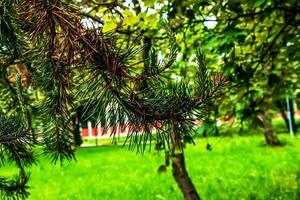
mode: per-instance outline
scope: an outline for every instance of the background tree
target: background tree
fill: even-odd
[[[181,50],[179,55],[183,61],[195,62],[195,54],[194,49],[200,46],[206,50],[210,67],[222,70],[232,84],[232,92],[226,93],[228,97],[220,107],[219,115],[223,118],[228,118],[232,116],[242,123],[241,127],[251,128],[262,127],[264,131],[266,142],[271,145],[280,145],[279,141],[272,126],[271,119],[274,115],[274,111],[278,110],[285,116],[282,108],[278,102],[285,101],[286,96],[296,96],[295,92],[299,85],[299,56],[296,52],[299,48],[299,2],[294,0],[286,1],[270,1],[266,0],[240,1],[231,0],[218,2],[212,1],[161,1],[134,1],[128,5],[121,1],[111,5],[120,12],[109,12],[103,16],[108,19],[103,25],[105,31],[114,28],[125,37],[130,38],[133,31],[151,38],[152,45],[159,45],[162,52],[167,51],[168,45],[164,40],[166,36],[161,30],[159,23],[161,18],[170,19],[172,28],[176,35],[177,40]],[[178,69],[173,71],[172,76],[192,76],[193,69],[191,65],[187,66],[184,62],[176,62]],[[91,11],[97,13],[97,9],[105,9],[106,4],[96,4],[90,3]],[[114,20],[114,15],[121,15],[125,18],[118,21]]]

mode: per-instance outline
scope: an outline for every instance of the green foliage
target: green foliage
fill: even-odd
[[[72,96],[71,92],[72,88],[71,68],[72,41],[69,39],[77,40],[73,37],[78,33],[74,30],[79,23],[76,12],[72,12],[59,1],[51,1],[51,3],[44,1],[13,1],[8,0],[0,2],[0,48],[1,80],[0,84],[1,92],[1,109],[0,113],[1,117],[0,148],[1,166],[14,161],[20,170],[19,176],[12,180],[1,178],[1,198],[24,198],[28,196],[27,185],[28,177],[25,173],[25,167],[30,166],[34,161],[34,156],[32,152],[31,147],[36,144],[36,138],[33,137],[36,126],[33,127],[32,118],[38,118],[34,114],[39,114],[40,119],[39,123],[44,124],[44,135],[41,139],[45,149],[43,153],[50,154],[52,161],[63,160],[63,158],[74,159],[74,151],[70,119],[72,103]],[[37,96],[31,97],[33,89],[40,94],[41,99]],[[32,97],[36,106],[42,98],[42,104],[35,107],[32,104]],[[61,54],[59,60],[57,54]],[[65,33],[65,37],[60,36]]]
[[[223,100],[223,104],[219,108],[219,115],[226,118],[232,116],[248,124],[256,124],[258,115],[264,110],[273,110],[276,106],[275,101],[283,99],[287,96],[296,96],[296,90],[299,86],[299,58],[296,52],[299,52],[299,2],[294,0],[284,1],[272,1],[266,0],[250,1],[238,1],[232,0],[219,2],[211,1],[173,1],[166,3],[161,2],[151,3],[144,1],[146,7],[143,11],[131,10],[131,15],[136,11],[136,17],[147,15],[151,9],[151,19],[144,18],[136,26],[130,26],[129,30],[134,30],[151,38],[152,46],[158,46],[162,52],[167,52],[168,46],[164,38],[166,34],[161,31],[159,20],[165,18],[170,20],[171,28],[176,34],[177,42],[183,59],[176,65],[179,69],[172,73],[178,72],[186,78],[193,69],[182,62],[186,61],[193,62],[189,57],[194,54],[195,49],[199,47],[206,50],[206,55],[209,59],[209,66],[221,71],[231,82],[231,89]],[[132,36],[127,30],[127,21],[124,20],[119,29],[126,37]],[[148,23],[156,24],[145,31],[141,26]],[[273,106],[265,106],[263,102],[267,98]],[[124,16],[127,16],[128,10],[124,8]],[[133,2],[135,9],[141,6]],[[210,28],[210,23],[215,23],[215,27]]]

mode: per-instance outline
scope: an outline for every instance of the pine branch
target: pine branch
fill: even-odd
[[[22,168],[24,166],[29,166],[35,162],[33,152],[31,148],[33,145],[33,141],[31,136],[27,128],[22,124],[20,120],[15,117],[11,117],[9,118],[1,114],[0,115],[0,122],[1,120],[0,127],[0,159],[2,164],[5,164],[5,156],[12,162],[12,161],[16,163],[18,167]]]
[[[224,85],[225,81],[223,76],[216,74],[211,75],[206,72],[203,54],[198,54],[199,68],[199,78],[196,82],[198,91],[193,94],[189,84],[182,82],[173,84],[169,79],[162,79],[163,75],[161,69],[169,68],[175,60],[177,48],[176,50],[174,43],[167,61],[163,61],[167,67],[158,68],[160,65],[154,53],[148,59],[149,64],[144,67],[145,71],[134,80],[130,75],[131,71],[126,69],[134,69],[127,66],[131,59],[135,59],[137,51],[125,50],[128,54],[119,52],[122,50],[115,51],[113,46],[114,42],[106,42],[102,40],[102,42],[94,42],[94,44],[99,45],[94,47],[97,51],[92,52],[89,66],[97,66],[82,72],[87,72],[88,78],[83,80],[87,84],[82,88],[87,88],[84,93],[85,99],[90,99],[86,104],[93,107],[86,109],[86,112],[93,110],[91,116],[98,112],[98,117],[103,116],[109,116],[110,125],[118,123],[118,117],[122,115],[126,116],[131,124],[129,128],[130,133],[128,139],[130,143],[130,148],[137,147],[142,153],[148,140],[152,138],[151,127],[155,128],[159,135],[166,135],[168,131],[165,127],[157,126],[164,123],[166,127],[170,124],[176,123],[181,138],[193,142],[190,133],[194,128],[193,117],[203,118],[212,108],[212,102],[218,97],[219,91]],[[160,137],[158,143],[168,143],[167,136]],[[118,107],[122,108],[122,113],[114,112]],[[116,73],[117,69],[123,69],[122,73]],[[123,55],[122,60],[118,59],[119,55]],[[106,112],[108,106],[110,112]],[[103,93],[98,94],[102,89]],[[112,134],[115,135],[115,129]]]
[[[62,162],[64,158],[68,160],[75,159],[72,137],[71,111],[73,108],[73,96],[72,92],[73,88],[72,65],[75,61],[75,56],[78,51],[78,40],[81,40],[81,25],[77,10],[63,3],[59,0],[52,1],[38,0],[28,0],[22,2],[19,6],[20,15],[27,24],[28,30],[31,37],[31,42],[39,51],[35,52],[31,52],[35,63],[39,69],[35,71],[34,77],[36,81],[43,90],[45,97],[39,109],[41,110],[44,123],[47,129],[43,134],[44,153],[50,156],[51,160],[56,163],[58,159]]]
[[[29,177],[28,175],[25,175],[24,171],[20,171],[19,176],[16,176],[14,179],[10,180],[6,178],[1,178],[0,176],[0,198],[5,200],[7,199],[8,200],[13,199],[11,200],[20,199],[24,199],[28,198],[29,195],[28,188],[27,184]]]
[[[0,195],[1,199],[22,199],[27,198],[29,194],[27,191],[28,188],[27,183],[28,179],[28,175],[25,176],[24,167],[30,166],[35,163],[34,155],[32,149],[33,141],[28,131],[18,118],[14,117],[7,117],[1,114],[0,115],[0,167],[5,164],[11,162],[15,162],[20,171],[18,176],[11,180],[4,178],[0,177]]]

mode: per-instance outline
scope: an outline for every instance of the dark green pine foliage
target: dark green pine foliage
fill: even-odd
[[[19,169],[19,174],[15,178],[11,179],[0,177],[0,199],[11,198],[23,198],[27,197],[29,193],[26,191],[27,187],[26,184],[28,180],[29,176],[25,172],[25,167],[27,167],[34,163],[35,160],[31,146],[33,145],[31,135],[28,128],[23,124],[21,120],[16,117],[7,117],[1,114],[0,115],[0,121],[1,119],[0,128],[0,165],[1,167],[8,163],[14,162]]]
[[[1,163],[0,167],[8,164],[13,163],[20,169],[19,175],[15,179],[0,178],[0,199],[11,199],[26,198],[29,194],[27,190],[28,173],[25,173],[26,168],[33,164],[35,159],[32,149],[35,145],[43,145],[43,152],[48,155],[53,162],[60,161],[64,159],[74,159],[74,150],[71,117],[73,107],[72,88],[73,90],[72,72],[71,68],[73,64],[75,40],[79,37],[80,26],[79,19],[76,12],[59,1],[46,1],[40,0],[28,1],[6,0],[0,2],[0,62],[1,82],[0,81],[1,95],[0,128],[0,153]],[[40,133],[37,139],[39,143],[32,137],[32,132],[36,127],[32,127],[32,117],[39,118],[39,123],[43,125],[43,131],[37,129]],[[43,99],[38,106],[34,107],[29,103],[28,92],[33,89],[39,92],[42,97],[36,97],[36,103]],[[25,71],[29,73],[30,81],[30,86],[26,85],[16,73],[20,66],[26,69]],[[33,108],[35,112],[31,112]],[[32,116],[33,113],[37,115]]]
[[[6,105],[1,105],[0,118],[0,167],[10,164],[15,164],[19,169],[19,174],[12,178],[4,177],[0,177],[0,199],[13,199],[24,198],[28,196],[27,188],[26,184],[30,175],[25,172],[26,168],[33,164],[35,161],[32,149],[33,145],[33,141],[31,133],[31,128],[29,124],[30,120],[27,115],[28,113],[24,104],[21,87],[16,85],[12,86],[7,76],[8,68],[16,62],[20,57],[21,52],[19,48],[22,46],[22,41],[18,40],[18,34],[17,32],[18,24],[15,23],[14,18],[16,15],[16,11],[13,6],[14,1],[1,1],[0,5],[0,73],[1,79],[0,84],[1,94],[1,102],[5,101]],[[13,110],[24,110],[23,115],[17,115],[15,111],[8,117],[8,113]]]
[[[152,49],[141,71],[139,66],[135,66],[134,62],[141,53],[142,48],[135,43],[127,48],[122,48],[122,44],[118,44],[117,36],[114,37],[95,32],[85,35],[85,40],[92,44],[94,49],[90,49],[89,57],[81,74],[79,85],[80,89],[79,95],[84,103],[88,116],[96,116],[101,121],[102,117],[107,117],[106,130],[119,124],[129,128],[129,133],[127,139],[132,149],[136,147],[139,152],[143,152],[147,144],[155,141],[157,147],[168,151],[172,149],[173,143],[180,143],[181,149],[186,142],[193,142],[193,135],[196,134],[194,121],[196,119],[202,119],[211,111],[213,103],[220,94],[220,89],[224,86],[226,81],[221,74],[210,74],[206,69],[205,57],[201,51],[197,51],[198,65],[198,70],[193,83],[185,80],[181,81],[174,81],[166,76],[165,71],[171,68],[175,60],[177,54],[177,50],[175,38],[166,26],[167,31],[170,39],[170,51],[164,60],[158,60],[158,52]],[[174,142],[170,137],[170,129],[173,125],[176,130],[177,136]],[[118,136],[117,129],[113,128],[111,134],[113,136]]]
[[[16,94],[18,98],[19,107],[22,109],[21,115],[6,116],[0,112],[0,167],[10,164],[14,163],[19,169],[19,174],[12,179],[5,177],[0,177],[0,199],[13,199],[26,198],[29,194],[27,190],[28,186],[26,185],[28,181],[29,174],[25,172],[26,168],[30,166],[35,163],[35,158],[33,150],[34,143],[34,139],[32,137],[32,130],[29,113],[27,107],[24,103],[24,99],[22,95],[21,84],[20,77],[17,77],[17,83]]]
[[[58,0],[54,1],[45,1],[30,0],[22,2],[19,6],[19,15],[24,19],[24,27],[26,27],[35,50],[31,52],[32,59],[32,65],[36,68],[32,74],[35,82],[44,93],[45,97],[39,109],[42,111],[41,115],[46,128],[43,134],[44,153],[51,155],[51,160],[55,162],[58,160],[63,161],[63,159],[74,159],[72,124],[71,114],[74,107],[73,91],[74,87],[72,67],[76,64],[74,58],[78,50],[78,40],[80,40],[82,28],[81,26],[78,12],[71,7]]]
[[[16,104],[17,100],[16,92],[10,82],[8,78],[8,66],[13,65],[20,55],[20,51],[19,47],[23,44],[18,38],[17,31],[18,24],[15,23],[14,19],[16,15],[16,11],[12,5],[14,4],[10,1],[1,1],[0,4],[0,66],[1,64],[0,71],[0,77],[1,75],[0,84],[0,100],[6,102],[6,104],[0,106],[3,113],[7,113],[11,111]]]

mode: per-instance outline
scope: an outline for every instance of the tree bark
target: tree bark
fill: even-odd
[[[262,119],[263,126],[264,130],[264,134],[267,144],[271,146],[281,146],[281,143],[274,130],[272,124],[272,119],[270,115],[266,112],[261,115]]]
[[[262,123],[262,126],[264,130],[264,134],[267,145],[272,146],[281,146],[281,143],[275,132],[273,128],[272,121],[272,115],[270,112],[272,105],[270,99],[271,99],[271,95],[270,88],[266,88],[269,90],[264,94],[263,101],[264,106],[264,110],[260,115]]]
[[[76,116],[72,117],[72,130],[73,128],[74,141],[76,146],[80,146],[83,142],[80,134],[80,124],[82,112],[82,107],[79,107],[76,111]]]
[[[192,182],[186,170],[185,165],[184,158],[184,154],[182,153],[177,153],[172,156],[172,172],[173,176],[181,190],[186,200],[200,200],[200,198],[195,187]]]
[[[180,135],[178,135],[174,127],[174,124],[171,124],[170,133],[170,145],[171,151],[172,169],[172,173],[174,178],[182,192],[186,200],[200,200],[200,197],[186,170],[184,159],[184,154],[181,140],[180,139]]]
[[[279,109],[281,116],[283,119],[288,130],[289,130],[289,124],[288,119],[285,113],[286,111],[284,106],[284,102],[281,101],[283,100],[277,100],[276,102],[275,100],[276,107]]]

